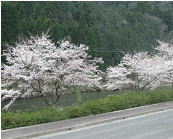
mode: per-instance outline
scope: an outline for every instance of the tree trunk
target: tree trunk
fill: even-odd
[[[41,98],[42,98],[42,100],[47,106],[52,107],[52,105],[53,104],[49,103],[48,99],[44,96],[42,91],[40,81],[38,79],[37,82],[39,87],[38,88],[34,87],[34,84],[31,84],[32,89],[39,93]]]
[[[46,105],[52,107],[52,105],[50,104],[45,96],[41,95],[41,97],[43,101],[43,103],[44,101]]]
[[[41,82],[38,80],[36,80],[38,84],[38,88],[33,85],[35,84],[31,84],[32,89],[39,93],[43,101],[47,106],[55,108],[57,103],[64,91],[65,90],[58,91],[59,87],[57,84],[56,82],[55,84],[55,88],[56,86],[55,92],[50,96],[52,96],[51,100],[52,102],[49,101],[46,97],[46,95],[45,97],[42,91]]]
[[[139,91],[138,80],[138,76],[136,72],[135,77],[135,88],[137,94]]]

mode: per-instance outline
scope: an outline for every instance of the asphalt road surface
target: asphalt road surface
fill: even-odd
[[[110,122],[93,126],[83,128],[74,130],[57,133],[44,136],[45,137],[37,137],[37,139],[173,139],[173,109],[164,111],[160,112],[157,112],[140,116],[138,116],[122,120]]]

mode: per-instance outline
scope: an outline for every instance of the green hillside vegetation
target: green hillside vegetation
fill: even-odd
[[[89,53],[94,56],[103,57],[105,63],[102,67],[104,70],[107,66],[116,64],[122,56],[124,51],[127,52],[152,50],[152,46],[156,44],[156,40],[160,39],[161,40],[172,41],[173,23],[173,2],[2,2],[1,7],[2,11],[1,12],[2,18],[1,22],[2,28],[1,34],[2,38],[2,51],[6,48],[6,43],[12,44],[17,41],[19,41],[21,37],[26,37],[30,34],[34,35],[49,31],[52,40],[56,42],[63,38],[70,39],[73,43],[78,44],[82,43],[88,45],[90,48]],[[2,62],[5,62],[5,58],[2,56]]]

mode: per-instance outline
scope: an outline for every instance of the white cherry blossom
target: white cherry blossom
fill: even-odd
[[[59,99],[61,95],[65,92],[68,86],[82,86],[97,87],[101,87],[99,82],[101,79],[100,75],[101,71],[98,68],[98,63],[103,63],[102,58],[93,58],[87,53],[88,47],[82,44],[78,46],[73,44],[68,41],[63,40],[57,43],[59,45],[57,46],[50,40],[48,35],[44,34],[43,35],[34,37],[32,35],[29,39],[16,44],[16,46],[10,47],[9,51],[5,54],[10,65],[3,65],[4,69],[2,71],[2,83],[8,94],[13,93],[16,91],[17,97],[26,97],[36,95],[41,96],[47,105],[55,105]],[[52,96],[53,100],[50,103],[46,97],[47,96]],[[8,98],[13,99],[10,103],[14,102],[13,95],[8,95]],[[2,94],[2,97],[7,97],[6,95]],[[8,110],[9,105],[4,108]],[[9,83],[13,84],[11,88]],[[15,91],[11,91],[12,88]],[[17,92],[21,92],[19,95]]]

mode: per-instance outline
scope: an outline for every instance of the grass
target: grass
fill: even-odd
[[[36,109],[30,112],[19,111],[11,112],[2,112],[1,115],[2,124],[1,128],[4,129],[14,128],[19,127],[28,126],[32,125],[46,123],[61,120],[69,119],[74,118],[91,115],[94,115],[102,113],[114,111],[131,108],[134,107],[146,105],[163,102],[168,101],[173,101],[173,95],[171,90],[157,90],[155,91],[148,91],[139,93],[131,92],[133,91],[120,95],[115,95],[104,98],[88,101],[80,105],[76,106],[66,107],[62,110],[58,110],[53,108],[48,108]]]

